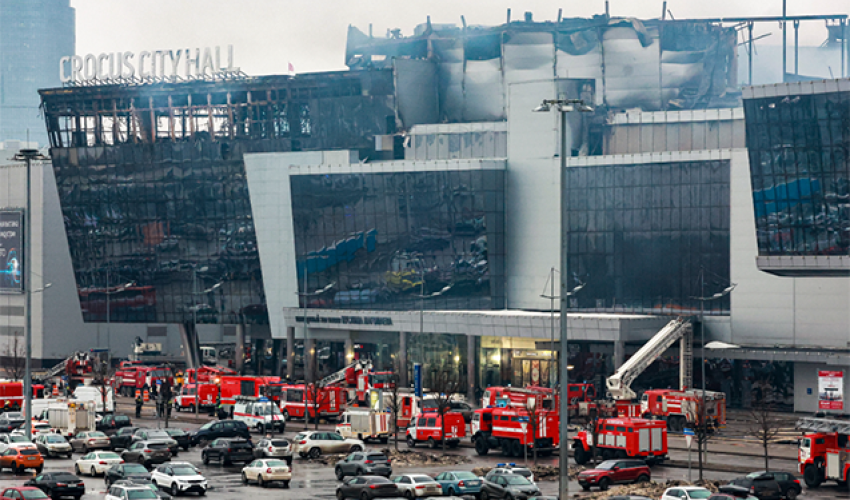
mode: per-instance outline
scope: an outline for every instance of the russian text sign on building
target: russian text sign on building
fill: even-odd
[[[844,411],[843,396],[843,371],[818,371],[818,410],[835,410]]]
[[[67,56],[60,58],[59,69],[61,83],[105,82],[122,80],[171,81],[186,79],[199,79],[220,75],[240,74],[240,69],[233,64],[233,45],[227,45],[226,54],[222,54],[221,46],[190,49],[143,51],[137,55],[132,52],[121,52]],[[223,65],[223,55],[226,61]]]

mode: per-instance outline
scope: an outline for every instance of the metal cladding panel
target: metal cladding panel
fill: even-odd
[[[553,79],[555,73],[554,64],[555,50],[553,38],[551,33],[544,32],[524,33],[508,33],[503,49],[505,84],[509,84],[513,82]]]
[[[644,46],[633,28],[627,27],[611,27],[604,32],[603,39],[605,71],[605,94],[608,105],[615,107],[644,106],[653,110],[661,107],[660,82],[659,68],[660,64],[660,53],[656,34],[650,40],[648,45]]]
[[[394,59],[395,69],[394,73],[395,77],[396,94],[398,101],[398,114],[403,127],[407,129],[416,124],[429,123],[435,123],[439,121],[439,109],[437,85],[437,65],[434,61],[407,59]]]
[[[466,61],[466,70],[464,74],[464,100],[463,117],[464,121],[492,121],[504,119],[505,115],[505,98],[502,82],[501,60],[497,58],[483,61],[473,60]]]

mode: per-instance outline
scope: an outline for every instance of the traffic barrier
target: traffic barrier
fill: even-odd
[[[56,385],[54,385],[52,389],[52,395],[54,396],[58,396],[59,392],[58,390],[58,386]]]
[[[150,399],[148,390],[144,390],[143,397],[144,402],[148,402]]]

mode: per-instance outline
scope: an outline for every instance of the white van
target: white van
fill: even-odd
[[[241,397],[237,396],[233,409],[233,419],[244,422],[250,429],[255,429],[260,432],[264,432],[268,429],[272,428],[272,422],[276,430],[284,433],[286,424],[285,418],[276,404],[272,401],[262,401],[256,398]]]
[[[73,394],[73,398],[79,401],[90,401],[94,403],[94,408],[97,413],[103,413],[114,412],[114,408],[113,389],[110,387],[93,386],[83,385],[76,388]],[[101,389],[106,390],[106,408],[104,408],[103,393],[102,395]]]

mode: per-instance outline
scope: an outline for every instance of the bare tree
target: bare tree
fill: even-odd
[[[399,419],[399,415],[402,410],[403,395],[400,391],[399,377],[396,371],[390,378],[390,387],[384,390],[385,398],[384,402],[386,403],[391,415],[391,421],[393,426],[394,442],[395,451],[398,451],[398,431],[399,427],[398,423]]]
[[[24,342],[21,339],[21,335],[16,332],[7,344],[3,354],[6,359],[4,370],[7,377],[12,380],[22,380],[25,373],[26,354]]]
[[[108,393],[110,389],[110,381],[114,374],[114,370],[112,367],[107,354],[107,359],[103,359],[99,356],[93,356],[91,357],[93,385],[98,387],[101,396],[103,412],[107,412],[107,403]]]
[[[769,443],[780,434],[781,428],[783,422],[774,411],[774,405],[766,401],[765,397],[754,404],[750,412],[751,420],[749,424],[749,429],[753,436],[761,443],[764,453],[765,470],[769,472]]]
[[[541,425],[541,420],[546,418],[546,413],[541,407],[540,398],[532,397],[526,400],[525,408],[528,420],[527,425],[532,437],[533,465],[537,465],[537,456],[538,444],[537,439]],[[545,420],[542,425],[546,425]]]
[[[324,390],[325,388],[318,384],[309,384],[306,387],[305,422],[305,429],[308,426],[311,412],[312,409],[312,417],[316,431],[318,431],[320,407],[330,401],[330,390]]]
[[[438,372],[433,372],[432,383],[432,390],[434,393],[434,401],[441,420],[441,441],[443,453],[446,451],[445,426],[445,414],[448,413],[452,399],[452,395],[456,393],[461,387],[461,383],[456,375],[452,375],[449,370],[443,370]]]
[[[698,460],[699,480],[703,481],[703,473],[705,464],[703,462],[704,452],[707,448],[708,443],[713,435],[715,430],[709,418],[702,419],[702,415],[708,415],[705,397],[703,394],[696,399],[696,422],[693,427],[694,437],[698,446]]]

